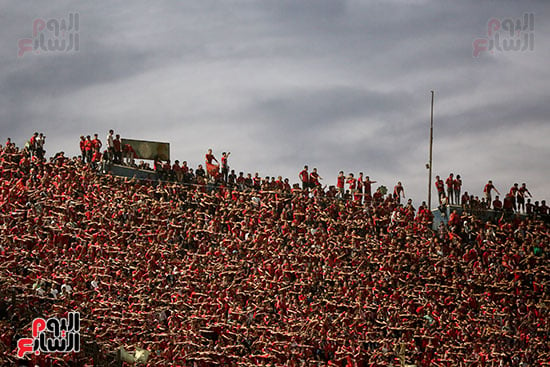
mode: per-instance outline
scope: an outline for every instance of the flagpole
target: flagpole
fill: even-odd
[[[431,111],[430,132],[430,139],[429,160],[429,169],[428,190],[428,210],[431,211],[431,190],[432,168],[432,162],[433,140],[433,118],[434,96],[434,92],[432,89],[431,94]]]

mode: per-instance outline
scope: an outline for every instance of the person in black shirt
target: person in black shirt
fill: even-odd
[[[195,171],[195,175],[198,177],[205,177],[206,173],[204,169],[203,168],[202,164],[199,164],[198,168]]]
[[[232,169],[230,174],[227,176],[227,180],[226,181],[228,185],[229,186],[231,187],[235,185],[236,183],[237,177],[234,170]]]
[[[229,151],[228,153],[224,152],[222,153],[221,162],[221,171],[223,182],[227,183],[228,179],[229,167],[228,162],[228,158],[231,153]]]

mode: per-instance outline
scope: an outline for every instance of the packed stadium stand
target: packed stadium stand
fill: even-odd
[[[12,146],[2,148],[0,159],[0,363],[7,366],[108,366],[131,365],[120,360],[123,351],[147,350],[148,358],[142,365],[159,366],[485,366],[548,366],[550,361],[549,294],[549,225],[535,215],[483,221],[465,211],[446,225],[433,231],[431,212],[398,204],[391,194],[365,203],[336,197],[321,190],[239,190],[221,185],[186,185],[173,182],[143,181],[98,173],[80,160],[61,157],[42,161]],[[66,316],[71,310],[80,312],[81,352],[29,354],[17,359],[17,340],[31,335],[31,323],[36,317]]]

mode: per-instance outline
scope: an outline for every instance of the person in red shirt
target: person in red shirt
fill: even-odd
[[[502,205],[502,209],[507,212],[513,212],[515,208],[515,199],[510,192],[509,194],[506,194],[504,201]],[[497,210],[497,208],[494,209]]]
[[[311,187],[316,187],[321,186],[320,181],[323,178],[318,174],[317,169],[318,168],[313,168],[313,170],[310,174],[309,182]]]
[[[291,191],[291,187],[289,181],[289,179],[287,178],[284,179],[283,187],[283,191],[285,192],[289,192]]]
[[[182,172],[181,168],[179,164],[179,160],[175,160],[174,164],[172,166],[172,171],[174,172],[175,178],[177,182],[181,182],[182,180]]]
[[[400,203],[401,195],[404,199],[405,198],[404,187],[403,187],[401,182],[398,182],[394,189],[393,195],[395,199],[396,199],[398,204]]]
[[[302,189],[305,190],[309,187],[309,178],[308,167],[309,166],[305,165],[303,170],[299,173],[299,177],[302,183]]]
[[[27,156],[24,156],[20,159],[19,164],[20,169],[26,173],[28,173],[30,168],[30,161]]]
[[[99,166],[99,162],[101,161],[102,155],[100,152],[99,148],[95,148],[94,152],[92,156],[92,168],[95,170],[97,170]]]
[[[444,183],[442,179],[437,174],[435,182],[435,186],[437,190],[438,194],[439,202],[441,204],[443,199],[445,196]]]
[[[212,153],[212,149],[208,149],[207,153],[205,156],[206,164],[206,168],[208,176],[216,178],[218,174],[219,168],[219,163]],[[214,160],[217,164],[218,165],[213,164]]]
[[[183,161],[181,167],[182,174],[184,181],[189,172],[189,168],[187,162],[188,161]]]
[[[349,186],[349,189],[353,199],[354,195],[355,196],[356,189],[356,185],[357,183],[355,178],[354,177],[353,173],[349,173],[346,182]]]
[[[244,176],[244,172],[239,172],[239,174],[237,178],[236,177],[236,182],[238,186],[239,190],[244,190],[245,187],[245,183],[246,179]]]
[[[509,197],[509,200],[513,201],[513,208],[515,212],[516,210],[516,200],[518,193],[519,190],[518,183],[514,183],[514,184],[510,189],[509,194],[505,197]]]
[[[510,189],[509,193],[515,197],[517,194],[519,189],[518,184],[519,183],[514,183],[514,184]]]
[[[337,179],[337,184],[338,194],[340,198],[343,198],[344,194],[345,177],[343,171],[340,171],[338,176]]]
[[[137,158],[137,155],[133,148],[130,144],[124,144],[124,146],[122,148],[122,152],[128,166],[134,164],[134,159]]]
[[[458,227],[461,223],[461,218],[459,214],[458,214],[456,210],[453,210],[449,217],[449,222],[448,222],[450,226]]]
[[[282,191],[284,186],[284,185],[283,181],[282,176],[278,176],[278,177],[274,184],[274,189],[277,191]]]
[[[80,140],[79,145],[81,153],[81,156],[84,163],[86,162],[86,150],[85,148],[86,142],[84,135],[80,136]]]
[[[369,176],[366,176],[364,182],[364,187],[365,201],[370,201],[372,197],[372,185],[373,183],[377,183],[377,181],[371,181]]]
[[[113,142],[114,150],[114,162],[118,164],[121,164],[122,162],[122,148],[121,144],[120,135],[118,134],[116,134],[116,136]]]
[[[383,195],[384,195],[380,186],[374,193],[372,198],[375,205],[376,205],[380,204],[383,200]]]
[[[363,176],[363,172],[360,172],[358,177],[357,180],[357,191],[356,196],[354,199],[360,203],[362,203],[363,195],[363,185],[364,187],[363,180],[364,182]]]
[[[445,182],[447,187],[447,196],[449,200],[449,204],[454,204],[455,195],[454,194],[454,174],[452,173],[451,172],[448,178],[447,178]]]
[[[94,139],[92,141],[94,152],[96,148],[97,149],[100,150],[102,146],[102,142],[101,141],[98,137],[98,133],[94,134]]]
[[[206,156],[205,154],[205,159],[207,164],[214,164],[211,162],[215,161],[217,164],[218,162],[214,155],[213,154],[212,149],[208,149]]]
[[[93,150],[93,143],[92,143],[90,135],[87,135],[86,138],[84,145],[85,149],[85,154],[86,160],[88,164],[91,164],[92,160]]]
[[[36,153],[37,146],[38,132],[35,132],[31,138],[29,140],[29,149],[31,153],[31,156],[34,156]]]
[[[495,190],[496,193],[500,195],[500,193],[493,184],[492,181],[493,180],[489,180],[487,184],[485,186],[483,191],[485,195],[487,206],[490,207],[492,200],[491,191],[494,190]]]

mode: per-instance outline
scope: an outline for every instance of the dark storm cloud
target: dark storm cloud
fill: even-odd
[[[321,128],[328,124],[334,124],[341,120],[366,116],[373,118],[378,118],[391,114],[397,105],[405,111],[413,107],[402,102],[410,100],[410,94],[402,92],[391,93],[385,93],[352,87],[336,87],[317,90],[311,89],[289,91],[280,96],[273,96],[265,100],[258,101],[255,107],[259,113],[265,114],[268,120],[272,120],[278,127],[288,127],[293,129],[302,125],[306,127]]]
[[[458,126],[462,133],[474,132],[478,134],[483,134],[490,133],[498,129],[515,126],[519,124],[523,125],[527,129],[531,129],[536,132],[537,126],[546,125],[550,114],[550,106],[547,102],[547,97],[541,96],[535,99],[521,98],[516,98],[500,103],[493,103],[473,108],[466,112],[444,114],[438,117],[444,121],[449,121],[454,122],[449,124],[442,124],[441,129],[443,134],[448,135],[455,133]]]

